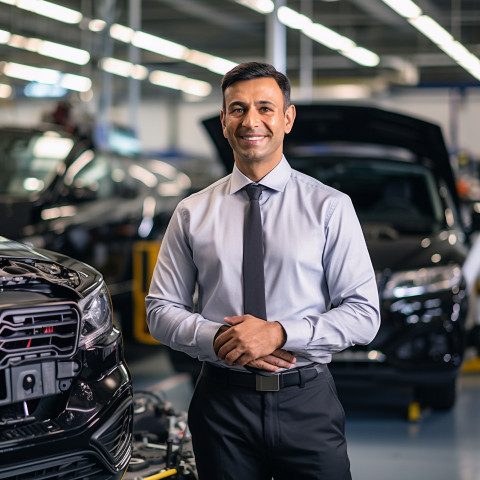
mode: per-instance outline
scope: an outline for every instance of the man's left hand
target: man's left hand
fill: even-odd
[[[241,366],[249,365],[271,371],[276,371],[279,367],[290,368],[295,361],[293,355],[281,348],[287,339],[282,326],[277,322],[270,322],[248,315],[240,316],[228,317],[224,319],[231,327],[216,336],[214,343],[214,349],[218,357],[226,362],[230,366],[234,364]]]

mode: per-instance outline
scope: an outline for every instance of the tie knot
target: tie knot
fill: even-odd
[[[250,200],[251,201],[253,200],[258,201],[264,188],[262,185],[252,183],[246,186],[245,187],[245,191],[246,190]]]

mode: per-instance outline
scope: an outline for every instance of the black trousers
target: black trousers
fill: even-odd
[[[189,425],[192,435],[193,447],[200,480],[301,480],[351,480],[350,467],[344,433],[345,415],[337,395],[333,379],[329,371],[325,369],[314,379],[301,386],[291,386],[283,388],[276,392],[258,392],[253,388],[228,385],[210,376],[200,375],[189,409]]]

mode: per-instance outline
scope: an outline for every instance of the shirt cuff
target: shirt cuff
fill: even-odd
[[[297,319],[281,320],[277,323],[280,323],[284,329],[287,339],[282,349],[296,351],[303,350],[310,340],[312,335],[310,323],[304,319],[301,322]]]
[[[199,360],[204,361],[214,361],[219,360],[214,350],[213,345],[214,338],[217,332],[222,325],[223,324],[219,323],[208,321],[206,321],[201,323],[198,327],[197,336],[197,343],[200,351]]]

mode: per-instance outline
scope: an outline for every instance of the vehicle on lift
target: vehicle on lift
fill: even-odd
[[[377,277],[381,306],[381,328],[369,346],[355,346],[333,356],[331,369],[338,385],[400,385],[413,387],[414,399],[433,408],[448,409],[454,405],[457,379],[467,344],[467,298],[462,268],[469,247],[468,232],[459,215],[459,202],[449,156],[440,127],[424,120],[370,106],[325,104],[321,105],[298,105],[296,119],[292,132],[284,138],[284,153],[291,166],[349,195],[352,200],[361,223]],[[218,116],[204,120],[204,125],[214,141],[228,171],[233,167],[232,150],[223,136],[220,121]]]
[[[101,274],[89,266],[64,255],[41,249],[34,249],[0,236],[0,479],[67,478],[71,480],[98,479],[120,479],[126,470],[132,453],[133,397],[130,373],[124,360],[121,331],[113,323],[110,295]]]
[[[128,142],[132,143],[132,139],[117,129],[110,135],[109,150],[102,150],[92,147],[92,142],[72,135],[53,125],[38,127],[0,127],[0,215],[3,221],[0,234],[33,246],[60,252],[90,264],[101,272],[110,290],[119,322],[125,335],[131,336],[132,299],[133,283],[132,252],[138,241],[159,241],[177,202],[189,192],[191,179],[170,164],[156,159],[147,159],[138,154],[117,154],[118,149],[133,151]]]

